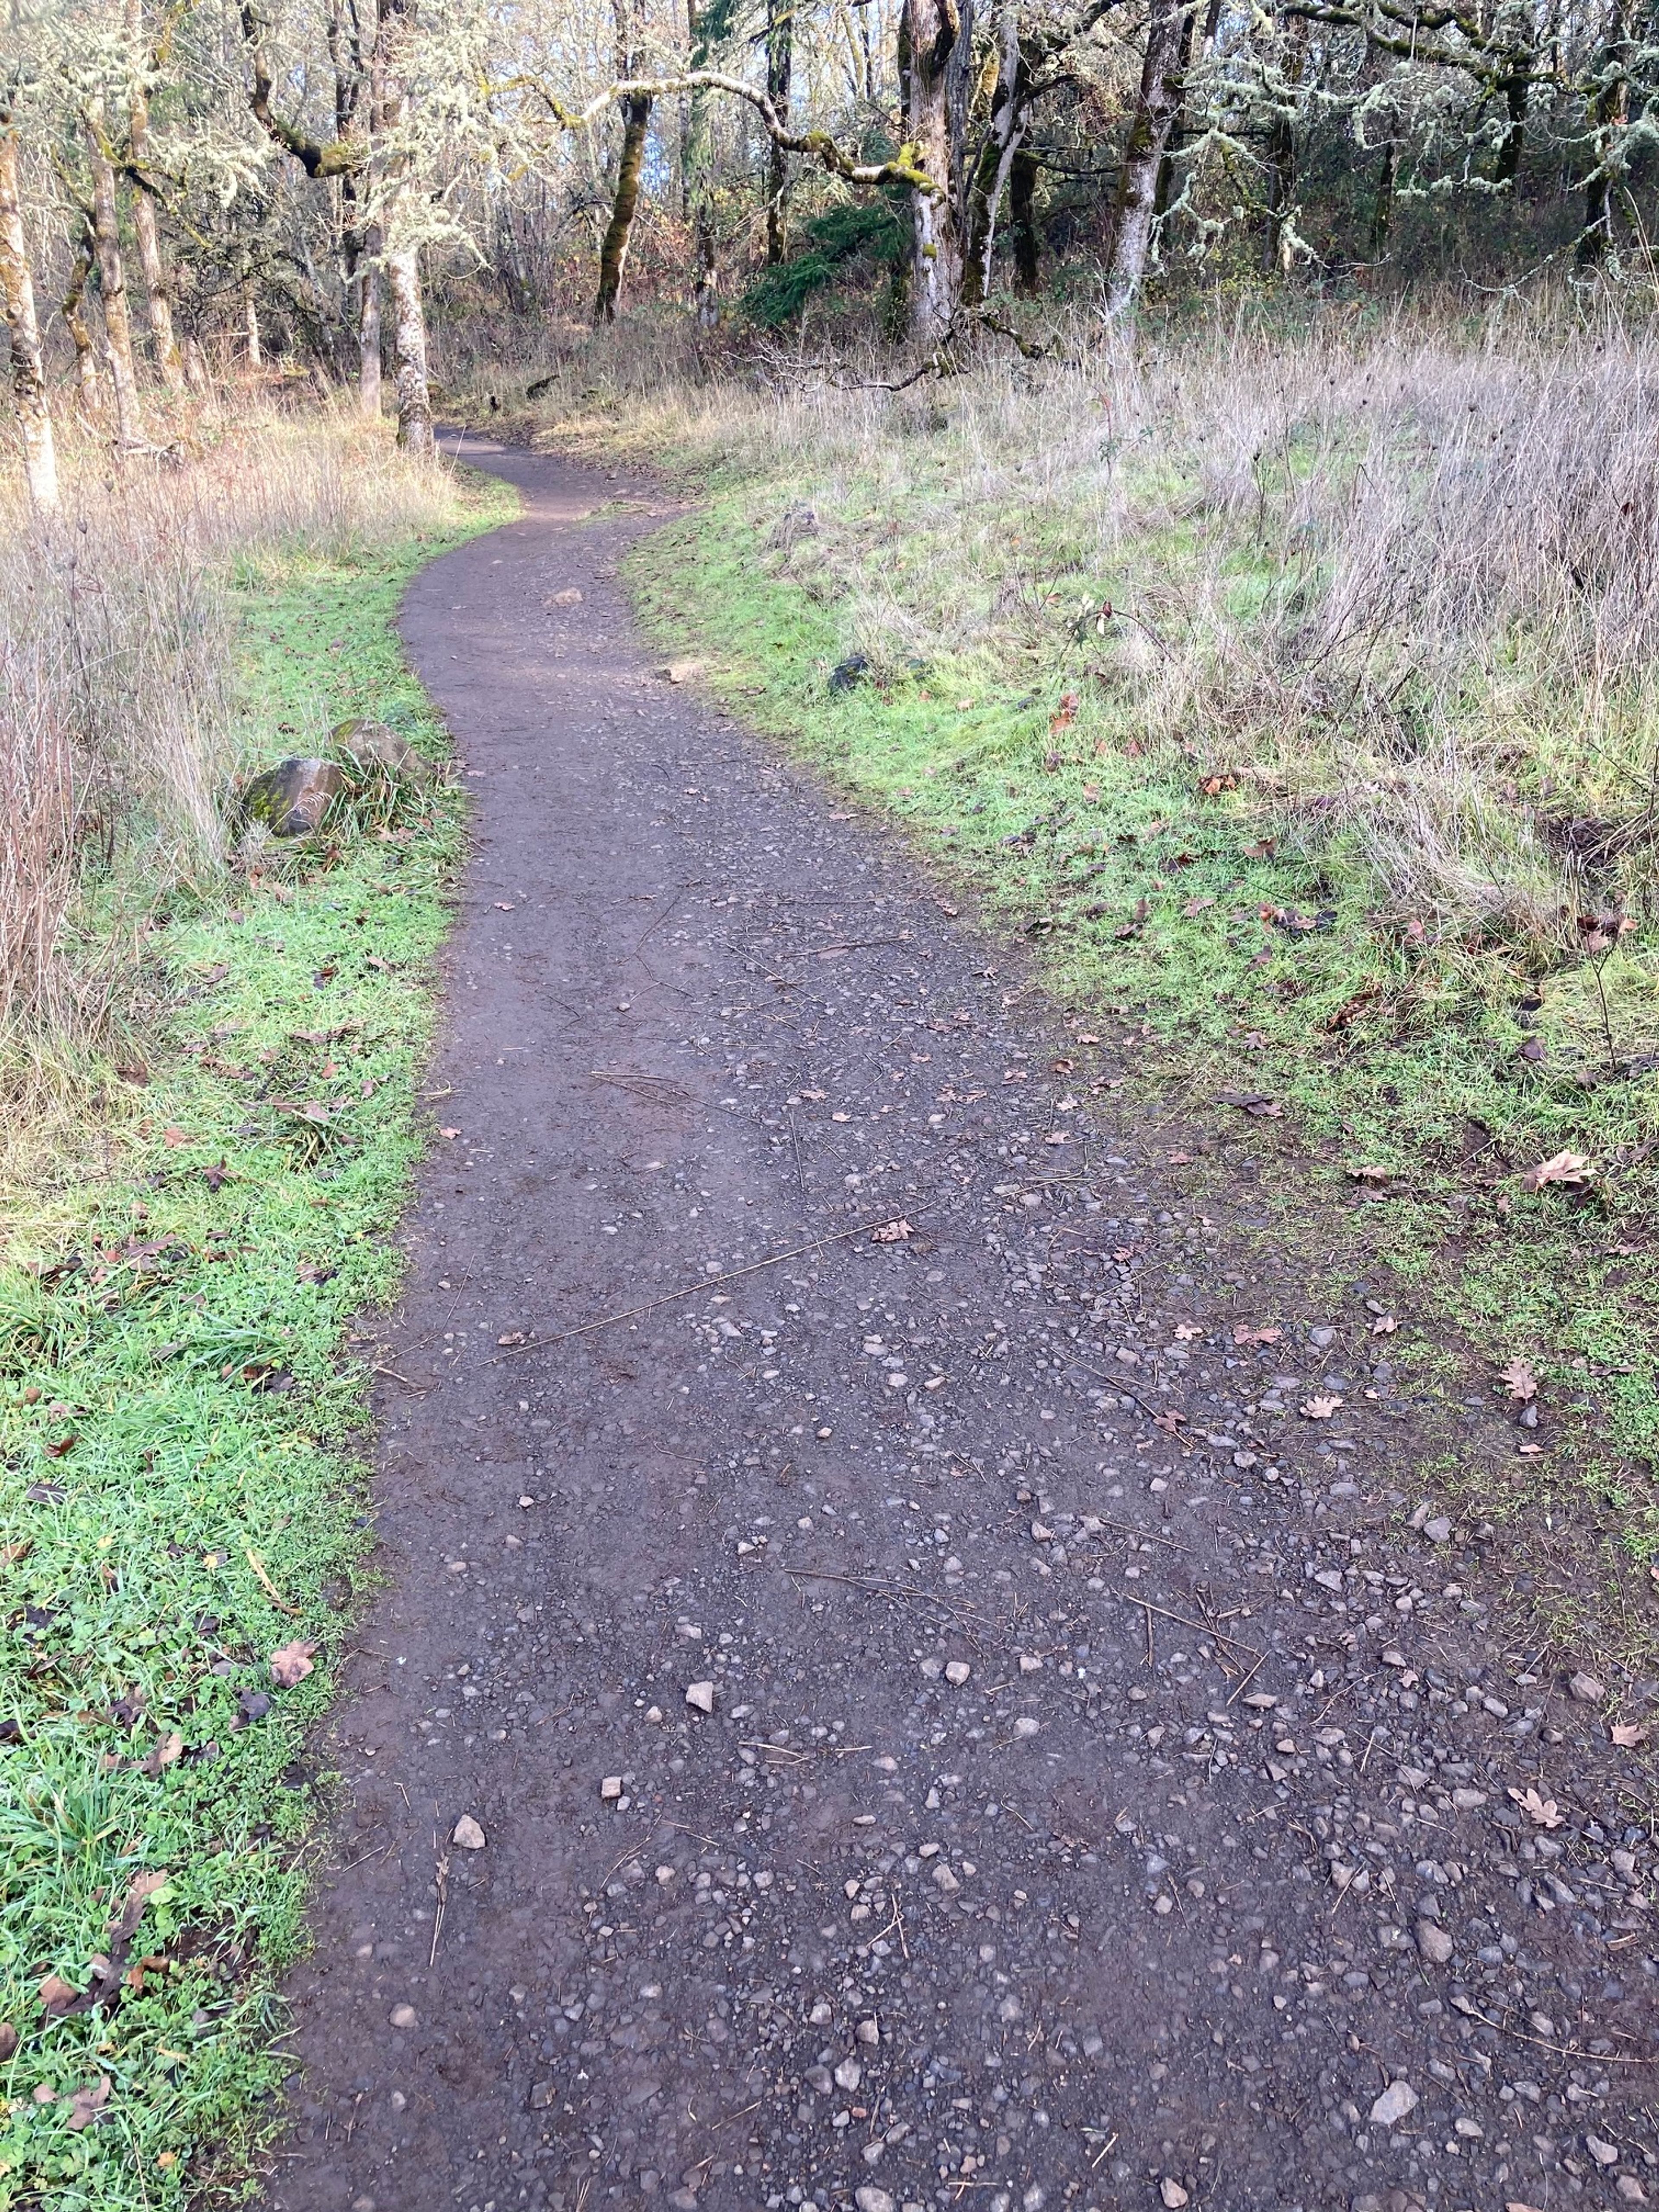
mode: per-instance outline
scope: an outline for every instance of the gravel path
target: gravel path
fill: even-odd
[[[1450,1522],[1419,1477],[1419,1413],[1395,1393],[1382,1283],[1312,1315],[1297,1255],[1265,1264],[1253,1188],[1200,1215],[1166,1164],[1178,1129],[1144,1139],[1118,1068],[890,843],[738,728],[654,673],[611,575],[649,518],[643,493],[565,461],[468,447],[526,494],[525,519],[436,562],[410,590],[403,627],[475,781],[477,841],[448,961],[449,1029],[431,1081],[443,1127],[408,1225],[410,1292],[380,1352],[383,1594],[316,1757],[344,1778],[297,2005],[292,2131],[271,2169],[276,2212],[634,2208],[1258,2208],[1316,2212],[1659,2203],[1659,1979],[1649,1903],[1650,1793],[1569,1655],[1504,1653],[1486,1633],[1490,1534]]]

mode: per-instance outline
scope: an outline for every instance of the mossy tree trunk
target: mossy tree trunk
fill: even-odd
[[[1153,240],[1158,174],[1182,96],[1179,62],[1188,7],[1184,0],[1152,0],[1147,23],[1139,89],[1125,154],[1112,225],[1106,270],[1107,310],[1115,317],[1131,306],[1141,289]]]
[[[972,0],[904,0],[899,27],[899,65],[905,141],[933,183],[933,190],[911,191],[913,244],[909,312],[910,335],[918,345],[936,346],[949,336],[962,306],[964,243],[962,217],[963,150],[973,29]]]
[[[115,397],[118,437],[124,447],[136,448],[144,441],[118,232],[116,174],[106,144],[101,103],[93,102],[86,112],[86,132],[93,185],[93,225],[106,339],[106,355]]]

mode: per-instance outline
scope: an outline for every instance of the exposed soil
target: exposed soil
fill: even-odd
[[[1564,1656],[1505,1654],[1488,1621],[1498,1561],[1415,1473],[1445,1434],[1395,1387],[1386,1282],[1354,1282],[1316,1311],[1305,1255],[1262,1259],[1259,1194],[1193,1207],[1115,1066],[889,842],[761,744],[653,672],[611,574],[649,519],[646,498],[588,468],[468,445],[525,493],[525,519],[436,562],[410,592],[404,632],[474,780],[477,844],[447,964],[449,1029],[430,1082],[441,1127],[409,1224],[410,1291],[380,1351],[383,1595],[316,1758],[343,1778],[297,2005],[293,2130],[273,2169],[276,2212],[537,2206],[1109,2208],[1543,2207],[1659,2201],[1659,2000],[1643,1754],[1610,1745],[1610,1709]],[[1465,1448],[1513,1452],[1514,1432],[1476,1413]]]

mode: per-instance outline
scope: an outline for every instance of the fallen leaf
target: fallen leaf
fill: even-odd
[[[186,1133],[181,1127],[171,1124],[163,1131],[163,1141],[169,1148],[178,1148],[189,1141]]]
[[[46,1448],[48,1457],[55,1459],[63,1459],[76,1446],[79,1438],[74,1435],[70,1435],[48,1443]]]
[[[1614,1723],[1610,1729],[1611,1741],[1616,1747],[1623,1748],[1634,1748],[1646,1741],[1650,1732],[1644,1725],[1635,1723]]]
[[[458,1127],[440,1127],[439,1133],[443,1139],[452,1140],[459,1137],[461,1133]]]
[[[579,588],[569,587],[551,594],[547,603],[551,607],[560,607],[578,605],[583,603],[583,593]]]
[[[1243,848],[1243,857],[1254,860],[1264,860],[1273,858],[1276,850],[1276,838],[1264,837],[1257,842]]]
[[[318,1647],[314,1642],[295,1639],[276,1650],[270,1656],[270,1674],[281,1687],[295,1686],[313,1670],[313,1655]]]
[[[1349,1165],[1346,1170],[1351,1179],[1365,1183],[1380,1184],[1391,1180],[1393,1171],[1380,1165]]]
[[[1299,1408],[1301,1414],[1310,1420],[1328,1420],[1345,1402],[1340,1395],[1311,1395]]]
[[[1267,1346],[1281,1341],[1283,1331],[1276,1327],[1254,1327],[1243,1323],[1234,1326],[1233,1339],[1235,1344],[1242,1346]]]
[[[165,1768],[177,1762],[184,1752],[184,1741],[182,1735],[175,1731],[164,1736],[140,1764],[141,1771],[153,1778],[159,1776]]]
[[[1534,1373],[1525,1361],[1517,1357],[1512,1359],[1500,1371],[1498,1380],[1505,1385],[1510,1398],[1522,1403],[1528,1401],[1536,1395],[1538,1386]]]
[[[1168,1164],[1171,1165],[1188,1164],[1192,1163],[1194,1156],[1186,1151],[1178,1150],[1169,1153],[1167,1157]]]
[[[872,1231],[872,1241],[886,1243],[908,1240],[915,1232],[907,1219],[900,1218],[878,1227]]]
[[[1563,1825],[1565,1817],[1555,1800],[1542,1798],[1534,1786],[1528,1786],[1524,1792],[1510,1787],[1507,1795],[1526,1812],[1534,1825],[1548,1829],[1553,1829]]]
[[[112,2083],[109,2077],[100,2075],[96,2084],[76,2089],[72,2094],[67,2125],[70,2131],[81,2131],[89,2125],[100,2109],[106,2104],[111,2092]]]
[[[1221,1093],[1219,1102],[1231,1105],[1257,1118],[1279,1118],[1283,1110],[1280,1104],[1266,1095],[1254,1094]]]
[[[1176,1339],[1182,1341],[1189,1341],[1200,1336],[1203,1333],[1200,1327],[1194,1323],[1182,1322],[1176,1325],[1174,1334]]]
[[[1571,1188],[1582,1188],[1593,1180],[1594,1173],[1589,1157],[1564,1150],[1534,1166],[1522,1178],[1524,1188],[1534,1193],[1547,1185],[1559,1184]]]
[[[1185,918],[1193,918],[1204,910],[1215,905],[1217,902],[1216,897],[1206,896],[1191,897],[1184,904],[1182,910]]]
[[[75,1987],[54,1972],[45,1976],[38,1985],[37,1993],[41,2005],[49,2014],[57,2014],[66,2011],[81,1994]]]
[[[16,2052],[20,2039],[17,2029],[9,2021],[0,2021],[0,2063],[10,2058]]]

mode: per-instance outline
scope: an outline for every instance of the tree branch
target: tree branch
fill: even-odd
[[[251,0],[242,0],[241,24],[252,70],[252,83],[248,93],[251,112],[271,140],[299,161],[310,179],[318,179],[359,173],[367,164],[367,148],[358,140],[341,138],[325,143],[312,140],[274,113],[270,104],[273,82],[264,54],[262,23]]]
[[[768,94],[725,72],[704,69],[656,78],[623,78],[612,83],[579,110],[568,109],[538,80],[525,77],[514,81],[536,92],[562,130],[574,131],[586,127],[616,102],[634,99],[655,100],[697,89],[719,91],[744,100],[755,109],[769,138],[779,149],[819,162],[826,170],[849,183],[867,185],[896,183],[938,197],[943,189],[916,161],[912,148],[902,147],[896,159],[878,163],[856,161],[826,131],[813,130],[799,132],[789,131]]]

